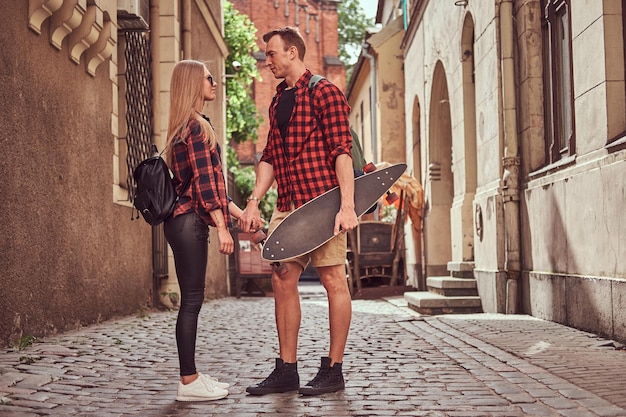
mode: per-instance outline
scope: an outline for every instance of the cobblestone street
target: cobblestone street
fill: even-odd
[[[626,368],[626,352],[613,342],[557,324],[529,317],[480,314],[449,316],[420,316],[407,308],[402,297],[379,300],[356,300],[353,304],[353,320],[344,363],[346,391],[317,397],[301,397],[296,393],[255,396],[246,395],[245,387],[263,379],[273,368],[277,345],[273,317],[272,297],[245,297],[240,299],[228,298],[207,302],[201,311],[196,363],[200,370],[231,384],[230,395],[223,400],[201,403],[179,403],[175,401],[178,367],[174,336],[175,312],[151,312],[148,316],[124,318],[44,339],[21,351],[7,350],[0,355],[0,416],[241,416],[433,416],[626,416],[626,386],[623,373]],[[302,326],[299,343],[299,366],[301,383],[305,384],[317,371],[320,357],[327,353],[327,302],[320,285],[302,286]]]

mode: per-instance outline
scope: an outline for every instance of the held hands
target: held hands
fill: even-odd
[[[256,203],[248,203],[241,216],[239,217],[238,222],[240,229],[247,233],[254,232],[260,229],[264,226],[265,222],[261,216],[260,217],[260,212]]]

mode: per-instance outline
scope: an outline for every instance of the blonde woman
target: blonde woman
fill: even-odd
[[[228,228],[232,226],[229,204],[236,218],[240,216],[241,210],[231,202],[227,194],[220,155],[220,151],[213,128],[208,118],[202,114],[204,103],[215,99],[217,83],[205,65],[199,61],[185,60],[175,64],[171,78],[169,123],[166,149],[168,164],[174,175],[174,180],[179,197],[172,216],[164,222],[165,236],[173,251],[176,271],[181,293],[181,302],[176,325],[176,337],[180,368],[180,378],[176,400],[181,401],[204,401],[221,399],[227,396],[229,384],[221,382],[207,374],[198,373],[195,364],[195,350],[198,316],[204,300],[205,278],[208,256],[209,225],[216,228],[220,253],[229,255],[234,249],[234,242]]]

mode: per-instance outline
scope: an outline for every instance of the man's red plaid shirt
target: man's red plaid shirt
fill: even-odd
[[[267,144],[260,160],[272,164],[274,176],[278,186],[277,210],[282,211],[290,211],[292,205],[296,208],[339,184],[335,170],[335,162],[338,155],[345,154],[351,156],[352,139],[348,117],[350,108],[341,90],[326,79],[321,79],[312,90],[310,98],[308,86],[312,74],[308,69],[295,84],[295,103],[289,123],[286,138],[282,139],[276,118],[276,108],[279,100],[287,85],[284,80],[277,87],[277,93],[274,97],[269,109],[270,127]],[[322,126],[318,126],[316,118],[312,111],[314,107]],[[314,106],[309,103],[312,97]]]

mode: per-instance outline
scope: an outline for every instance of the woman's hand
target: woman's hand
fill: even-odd
[[[219,228],[217,229],[219,244],[220,248],[219,249],[220,253],[227,255],[233,253],[234,249],[234,241],[228,229],[224,228]]]

